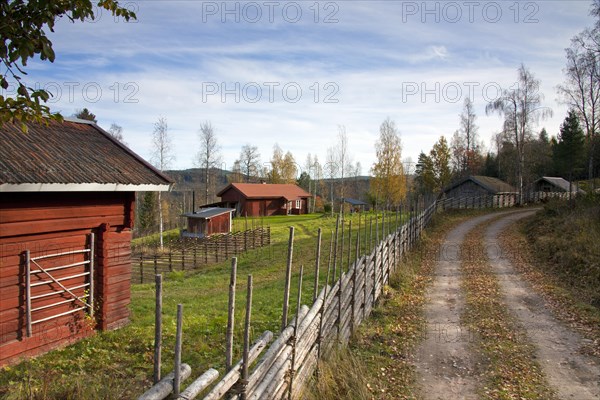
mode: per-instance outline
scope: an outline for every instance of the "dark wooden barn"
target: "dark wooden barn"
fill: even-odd
[[[505,195],[517,193],[516,189],[507,183],[497,178],[484,176],[469,176],[445,188],[442,195],[446,198],[459,198],[472,197],[484,195]]]
[[[93,123],[68,120],[61,123],[49,120],[47,124],[29,124],[27,134],[21,131],[20,125],[3,124],[0,130],[0,365],[16,362],[21,357],[36,355],[92,334],[96,329],[109,330],[128,324],[130,296],[131,252],[130,248],[136,191],[165,191],[170,189],[171,180]]]
[[[293,184],[261,184],[239,183],[232,183],[227,186],[217,194],[221,199],[221,204],[226,207],[234,208],[239,216],[250,216],[255,217],[259,216],[282,215],[295,215],[306,214],[308,209],[308,199],[312,196],[298,186]]]
[[[236,210],[231,208],[210,207],[208,208],[201,209],[193,213],[184,214],[187,220],[187,229],[182,232],[182,237],[188,237],[201,238],[216,234],[230,233],[232,226],[232,213]]]

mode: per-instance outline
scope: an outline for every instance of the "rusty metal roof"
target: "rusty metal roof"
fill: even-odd
[[[28,133],[23,133],[19,125],[6,123],[0,126],[0,191],[123,191],[146,190],[168,190],[174,181],[160,172],[127,147],[116,140],[94,123],[78,120],[67,120],[60,122],[50,120],[45,124],[28,123]]]
[[[262,184],[240,183],[232,183],[227,186],[218,193],[217,196],[221,196],[227,191],[233,188],[246,198],[250,199],[265,198],[283,198],[289,201],[301,198],[311,197],[311,195],[295,184]]]

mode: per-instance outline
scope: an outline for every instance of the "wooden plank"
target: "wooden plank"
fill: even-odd
[[[168,397],[174,389],[175,373],[171,372],[163,378],[157,384],[153,386],[139,397],[138,400],[162,400]],[[179,376],[184,380],[188,378],[191,374],[191,367],[187,364],[183,363],[179,370]]]
[[[204,398],[204,400],[216,400],[222,398],[225,394],[228,391],[237,383],[241,376],[241,373],[243,361],[241,359],[212,389]],[[265,331],[257,341],[252,346],[249,350],[248,357],[248,363],[254,362],[272,339],[273,333],[269,331]]]
[[[186,400],[190,400],[194,399],[204,390],[217,378],[219,374],[217,370],[211,368],[195,380],[179,395],[178,399]]]
[[[27,207],[2,209],[0,216],[0,224],[5,224],[17,222],[40,221],[45,220],[89,217],[106,216],[121,216],[125,215],[125,204],[121,203],[112,205],[77,205],[58,207],[41,207],[31,208]]]
[[[103,223],[109,223],[113,226],[123,226],[125,223],[125,218],[122,216],[102,216],[75,218],[59,219],[36,221],[18,222],[3,224],[1,232],[3,236],[11,236],[30,235],[38,233],[55,232],[58,230],[63,231],[96,227]]]

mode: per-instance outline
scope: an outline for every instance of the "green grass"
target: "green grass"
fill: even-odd
[[[549,273],[563,282],[563,287],[570,292],[577,298],[600,310],[600,245],[600,194],[584,196],[570,202],[562,202],[554,201],[546,204],[543,211],[527,221],[523,228],[538,260],[544,263],[549,269]]]
[[[137,397],[151,385],[154,331],[154,285],[132,285],[131,323],[120,330],[109,332],[100,332],[75,344],[8,368],[0,369],[0,397],[10,399],[113,399]],[[305,267],[303,303],[312,303],[317,229],[323,228],[320,286],[324,285],[331,231],[335,228],[335,219],[317,214],[310,215],[264,218],[262,222],[271,226],[272,244],[269,248],[258,249],[240,256],[238,262],[238,281],[236,301],[235,358],[239,358],[241,353],[246,276],[252,273],[254,280],[254,298],[252,314],[252,338],[256,338],[266,329],[277,333],[280,327],[289,226],[295,226],[295,234],[291,298],[296,299],[298,270],[302,263]],[[168,274],[164,281],[163,374],[172,371],[176,308],[179,303],[184,305],[184,329],[182,361],[192,366],[192,377],[196,377],[212,366],[223,372],[224,360],[224,339],[226,327],[230,261],[183,273]],[[346,218],[353,221],[352,259],[354,258],[356,231],[359,216],[355,214]],[[347,231],[343,257],[337,259],[347,268]],[[364,235],[364,220],[372,214],[362,214],[362,235]],[[368,252],[368,245],[362,240],[361,252]],[[295,301],[291,301],[291,312],[295,312]]]

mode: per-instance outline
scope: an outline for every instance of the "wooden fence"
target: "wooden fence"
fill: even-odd
[[[271,245],[270,227],[258,227],[256,228],[234,233],[217,235],[199,239],[193,238],[184,238],[166,243],[162,250],[157,246],[140,245],[132,247],[132,283],[147,283],[154,282],[156,274],[161,274],[174,271],[182,271],[200,268],[203,265],[221,262],[248,251]]]
[[[512,207],[518,204],[519,197],[518,193],[509,193],[505,194],[491,195],[471,196],[457,197],[438,199],[437,204],[438,210],[443,211],[449,209],[470,209],[493,208],[499,208]],[[526,192],[523,197],[525,203],[539,203],[553,198],[565,200],[569,198],[569,192],[545,192],[538,191],[534,192]]]
[[[251,323],[252,276],[248,276],[248,283],[243,358],[233,366],[231,359],[233,316],[237,262],[233,260],[230,287],[230,306],[226,342],[227,374],[202,397],[206,400],[227,399],[299,399],[306,382],[316,372],[318,360],[338,343],[347,343],[354,329],[369,316],[391,275],[400,264],[400,257],[415,244],[436,210],[435,203],[420,211],[414,211],[405,223],[378,242],[369,254],[361,256],[343,270],[341,260],[336,260],[338,248],[330,249],[334,260],[328,265],[324,287],[319,287],[321,240],[321,231],[318,235],[313,296],[310,300],[312,306],[301,305],[303,272],[301,267],[298,283],[297,313],[293,316],[288,316],[290,288],[291,284],[294,228],[290,228],[290,237],[284,295],[284,305],[281,330],[276,339],[268,346],[275,334],[266,330],[253,345],[249,346],[249,335]],[[217,378],[218,374],[213,368],[201,375],[185,391],[180,391],[178,379],[187,378],[190,374],[190,367],[177,361],[177,354],[174,371],[162,379],[155,374],[155,385],[139,399],[163,399],[174,392],[174,398],[189,399],[195,398]],[[356,239],[357,254],[361,242],[360,229]],[[160,312],[157,310],[157,327],[159,319]],[[380,232],[387,232],[383,225]],[[178,328],[177,337],[182,334]],[[155,343],[161,344],[158,338]]]
[[[250,346],[252,298],[252,275],[248,276],[244,336],[243,357],[234,365],[232,360],[233,326],[233,309],[237,276],[237,260],[233,258],[229,295],[229,313],[226,337],[226,374],[214,385],[219,372],[211,368],[195,380],[184,390],[180,390],[181,381],[191,376],[191,368],[186,364],[181,364],[181,304],[178,308],[178,317],[174,369],[172,373],[160,379],[160,353],[161,277],[157,274],[157,338],[155,342],[155,385],[141,396],[138,400],[154,400],[168,397],[189,400],[203,394],[203,400],[232,399],[300,399],[306,383],[316,372],[318,379],[318,360],[328,353],[336,344],[346,344],[356,327],[368,318],[390,277],[400,265],[401,257],[414,246],[435,212],[456,208],[492,208],[509,207],[515,205],[515,197],[503,196],[483,196],[471,198],[438,200],[427,206],[413,205],[412,210],[404,224],[378,241],[369,254],[358,257],[344,271],[336,262],[337,248],[330,250],[333,254],[333,262],[328,264],[324,288],[319,286],[321,242],[321,231],[319,230],[317,242],[313,294],[310,307],[302,304],[303,267],[300,268],[295,316],[288,317],[289,297],[291,283],[294,227],[290,228],[281,331],[273,342],[275,335],[267,330]],[[538,202],[550,198],[568,198],[568,193],[548,193],[538,192],[525,197],[530,202]],[[361,241],[360,228],[356,238],[357,255]],[[336,226],[336,239],[331,242],[337,247],[337,230]],[[381,232],[387,232],[383,226]]]

